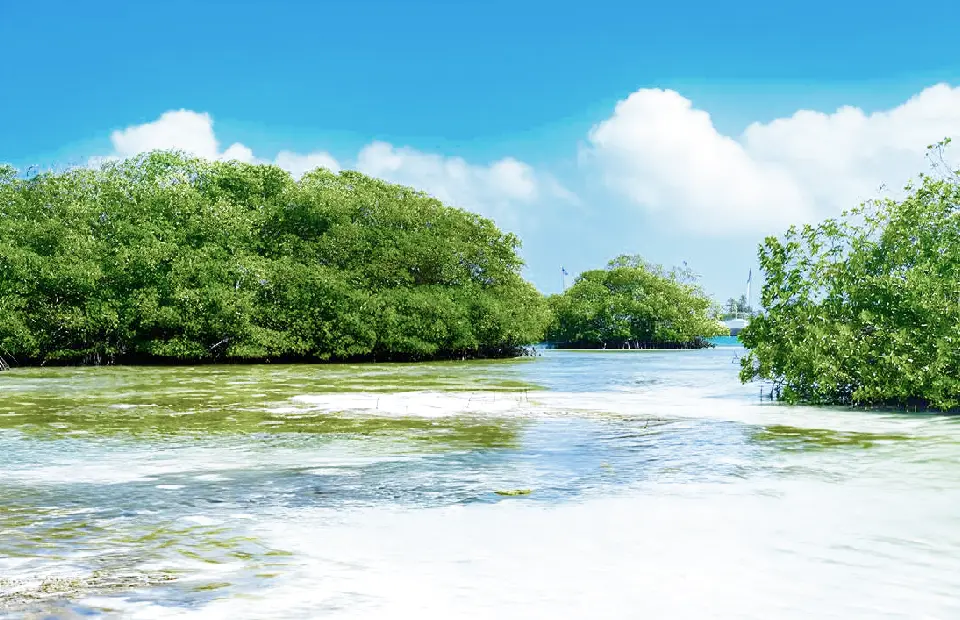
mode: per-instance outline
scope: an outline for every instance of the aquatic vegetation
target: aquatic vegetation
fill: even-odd
[[[0,430],[9,429],[40,439],[115,437],[127,436],[143,439],[197,435],[253,436],[298,434],[334,438],[393,437],[426,449],[444,449],[508,447],[515,445],[521,426],[520,421],[498,420],[462,414],[437,419],[415,415],[382,415],[316,410],[309,405],[291,401],[291,397],[306,391],[314,393],[338,393],[356,389],[376,393],[404,390],[468,390],[521,401],[532,385],[518,380],[508,381],[484,369],[499,367],[500,362],[474,361],[465,363],[435,363],[423,365],[230,365],[193,368],[161,367],[146,372],[139,367],[18,369],[5,376],[4,390],[0,394]]]
[[[406,360],[511,356],[540,339],[550,314],[540,293],[520,276],[519,239],[498,229],[491,220],[443,204],[424,193],[348,171],[337,174],[319,168],[296,180],[277,166],[207,161],[169,152],[155,152],[91,169],[83,168],[22,178],[11,167],[0,167],[0,355],[2,367],[62,363],[171,362],[275,360]]]
[[[759,249],[759,260],[765,275],[761,301],[764,309],[739,336],[750,352],[742,360],[741,380],[767,380],[774,383],[774,394],[789,402],[952,410],[960,406],[960,243],[960,174],[946,169],[941,155],[947,141],[930,148],[935,174],[921,176],[919,184],[907,187],[906,198],[870,201],[838,218],[801,228],[791,227],[782,238],[769,237]]]
[[[780,449],[805,451],[827,449],[848,448],[867,449],[881,444],[913,441],[917,438],[901,434],[891,433],[848,432],[829,429],[803,428],[781,425],[769,425],[751,433],[751,439],[756,442],[776,444]]]
[[[152,511],[143,511],[136,519],[130,518],[131,512],[110,507],[76,507],[81,498],[71,494],[68,487],[45,490],[3,486],[0,492],[0,559],[18,559],[16,578],[0,574],[0,612],[24,613],[33,609],[47,611],[42,617],[50,617],[50,606],[59,601],[75,601],[84,597],[118,595],[147,588],[178,587],[184,576],[202,565],[227,570],[239,579],[259,579],[258,575],[284,567],[291,554],[288,550],[269,547],[256,538],[220,525],[185,525],[183,521],[152,517]],[[198,593],[221,589],[230,585],[222,580],[197,583],[189,579],[182,585]],[[86,555],[83,549],[100,549],[96,555]]]
[[[102,571],[95,571],[88,576],[68,577],[47,577],[37,580],[11,579],[0,577],[0,611],[23,611],[33,605],[46,600],[75,598],[80,596],[96,594],[101,595],[167,584],[175,581],[177,576],[163,571],[115,573]]]
[[[144,437],[195,434],[237,434],[244,435],[292,433],[348,437],[376,436],[395,436],[404,440],[452,447],[459,446],[509,447],[515,442],[519,424],[507,421],[495,422],[463,416],[453,416],[439,420],[414,417],[380,417],[308,412],[292,415],[254,409],[246,410],[227,407],[212,407],[189,412],[180,412],[154,407],[142,409],[134,413],[129,411],[111,412],[96,408],[65,410],[53,407],[45,410],[34,409],[15,416],[0,416],[0,429],[9,428],[40,438],[56,439],[80,434],[96,436],[127,435]]]
[[[561,295],[551,296],[548,300],[553,311],[553,321],[547,331],[547,340],[563,348],[703,348],[712,346],[706,338],[730,333],[717,319],[714,304],[696,283],[696,278],[688,268],[667,270],[660,266],[648,263],[636,256],[621,256],[609,262],[607,269],[587,271],[579,275],[573,285]]]

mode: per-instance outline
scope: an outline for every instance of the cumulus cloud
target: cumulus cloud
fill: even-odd
[[[145,151],[172,149],[180,149],[200,157],[211,159],[220,159],[219,145],[214,133],[212,119],[208,114],[182,110],[165,112],[155,121],[114,131],[110,137],[116,156],[123,158],[132,156]],[[235,153],[243,150],[242,145],[234,144],[227,150]]]
[[[717,131],[707,111],[696,109],[690,100],[671,90],[642,89],[620,102],[611,117],[596,125],[589,133],[585,161],[601,174],[607,185],[641,207],[676,221],[686,228],[704,234],[775,232],[788,224],[819,220],[877,196],[881,185],[898,188],[925,168],[925,146],[944,137],[960,135],[960,89],[941,84],[928,88],[894,109],[869,114],[855,107],[844,107],[831,114],[803,110],[789,117],[750,125],[739,137],[726,136]]]
[[[421,189],[449,204],[479,212],[507,223],[516,223],[518,213],[544,196],[572,201],[576,198],[553,178],[536,172],[530,165],[509,157],[485,165],[472,164],[461,158],[424,153],[408,147],[397,147],[384,142],[373,142],[360,150],[355,163],[356,169],[369,175]],[[112,132],[113,155],[90,158],[91,165],[97,165],[105,160],[129,157],[146,151],[176,149],[211,160],[235,160],[251,163],[272,163],[289,171],[296,177],[320,166],[338,172],[342,165],[326,151],[317,151],[304,154],[281,150],[272,160],[258,158],[251,149],[239,142],[222,149],[214,130],[214,122],[209,114],[186,110],[164,112],[157,120]]]
[[[421,189],[449,204],[481,212],[487,215],[510,218],[518,205],[534,203],[540,198],[544,188],[552,189],[551,185],[542,183],[531,166],[512,158],[505,158],[487,165],[473,165],[458,157],[448,157],[424,153],[408,148],[398,148],[383,142],[373,142],[359,152],[356,169],[368,175]]]
[[[114,151],[112,155],[90,158],[93,166],[107,159],[125,158],[153,150],[181,150],[195,156],[212,160],[234,160],[247,163],[273,163],[299,177],[305,172],[320,166],[336,171],[341,169],[336,159],[328,153],[320,151],[304,154],[281,151],[273,161],[257,158],[250,148],[240,143],[234,143],[221,151],[219,142],[215,135],[213,118],[208,114],[187,110],[176,110],[163,113],[157,120],[115,131],[110,135]]]
[[[325,152],[315,152],[307,154],[300,154],[288,151],[280,151],[273,162],[278,166],[290,172],[293,176],[298,178],[307,172],[320,167],[336,172],[340,170],[340,164],[329,154]]]
[[[716,236],[778,232],[789,224],[816,221],[878,195],[882,185],[892,193],[925,168],[925,146],[948,136],[960,137],[960,89],[941,84],[929,87],[894,109],[870,113],[848,106],[829,113],[801,110],[790,116],[748,126],[740,135],[725,135],[716,129],[709,114],[675,91],[643,88],[618,103],[612,115],[590,129],[584,151],[584,180],[598,178],[633,205],[695,233]],[[371,142],[348,165],[370,175],[421,189],[450,204],[483,213],[510,227],[550,202],[576,203],[579,199],[550,175],[510,156],[490,163],[471,163],[460,157],[428,153],[383,142]],[[274,163],[298,176],[319,166],[339,171],[343,165],[324,149],[306,153],[282,151],[271,159],[263,159],[243,144],[220,145],[210,114],[173,109],[153,121],[112,133],[113,154],[91,159],[91,163],[157,149],[179,149],[208,159]]]

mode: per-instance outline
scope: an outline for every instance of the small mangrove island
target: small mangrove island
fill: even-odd
[[[155,152],[90,168],[22,175],[10,166],[0,167],[0,365],[293,360],[404,360],[512,356],[541,338],[551,316],[543,296],[520,276],[519,238],[500,231],[489,219],[445,205],[426,194],[349,171],[313,170],[297,180],[277,166],[201,160],[173,152]]]
[[[548,329],[547,340],[560,348],[619,349],[660,348],[703,348],[712,346],[706,338],[730,334],[718,319],[718,308],[699,286],[695,275],[687,268],[666,269],[662,266],[646,262],[641,257],[622,255],[610,261],[606,269],[590,270],[579,275],[572,286],[561,294],[549,297],[553,320]]]

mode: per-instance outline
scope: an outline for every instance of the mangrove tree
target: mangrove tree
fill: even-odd
[[[730,333],[717,319],[717,308],[699,286],[692,272],[685,268],[666,269],[659,265],[649,263],[637,256],[624,255],[610,261],[606,268],[581,273],[570,288],[561,294],[549,297],[554,319],[546,334],[549,341],[562,348],[700,348],[708,346],[707,338]]]
[[[741,379],[773,381],[775,394],[790,402],[849,405],[882,405],[955,409],[960,405],[960,178],[944,166],[941,154],[946,142],[930,147],[936,164],[934,172],[906,188],[905,198],[870,201],[840,217],[800,228],[792,227],[780,238],[768,237],[758,251],[765,279],[762,291],[762,311],[739,336],[750,352],[742,361]]]
[[[156,152],[98,167],[23,175],[9,167],[0,168],[0,357],[9,364],[298,359],[411,359],[513,355],[525,344],[539,341],[550,314],[541,295],[520,276],[519,239],[498,229],[491,220],[448,206],[421,192],[349,171],[312,170],[297,181],[277,166],[200,160],[172,152]]]

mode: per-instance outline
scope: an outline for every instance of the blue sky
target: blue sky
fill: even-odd
[[[656,262],[692,264],[709,291],[722,298],[740,293],[760,240],[789,222],[835,215],[842,203],[868,197],[881,179],[895,186],[922,169],[922,147],[931,140],[960,132],[960,92],[945,85],[960,84],[959,2],[867,3],[810,1],[785,7],[769,2],[712,3],[426,2],[174,2],[157,3],[47,2],[41,8],[5,1],[0,22],[0,50],[5,58],[0,101],[0,160],[19,166],[79,164],[96,155],[124,154],[111,132],[157,121],[165,112],[182,109],[209,115],[221,150],[237,142],[266,162],[281,152],[327,154],[342,167],[357,167],[412,184],[489,215],[523,237],[528,276],[545,292],[560,288],[559,265],[573,272],[599,266],[620,252],[639,253]],[[472,181],[465,186],[450,177],[450,158],[460,158]],[[504,159],[519,165],[508,174],[493,165]],[[817,110],[827,117],[794,117],[799,110]],[[861,114],[834,115],[842,105],[858,108]],[[384,143],[384,149],[364,151],[371,143]]]

